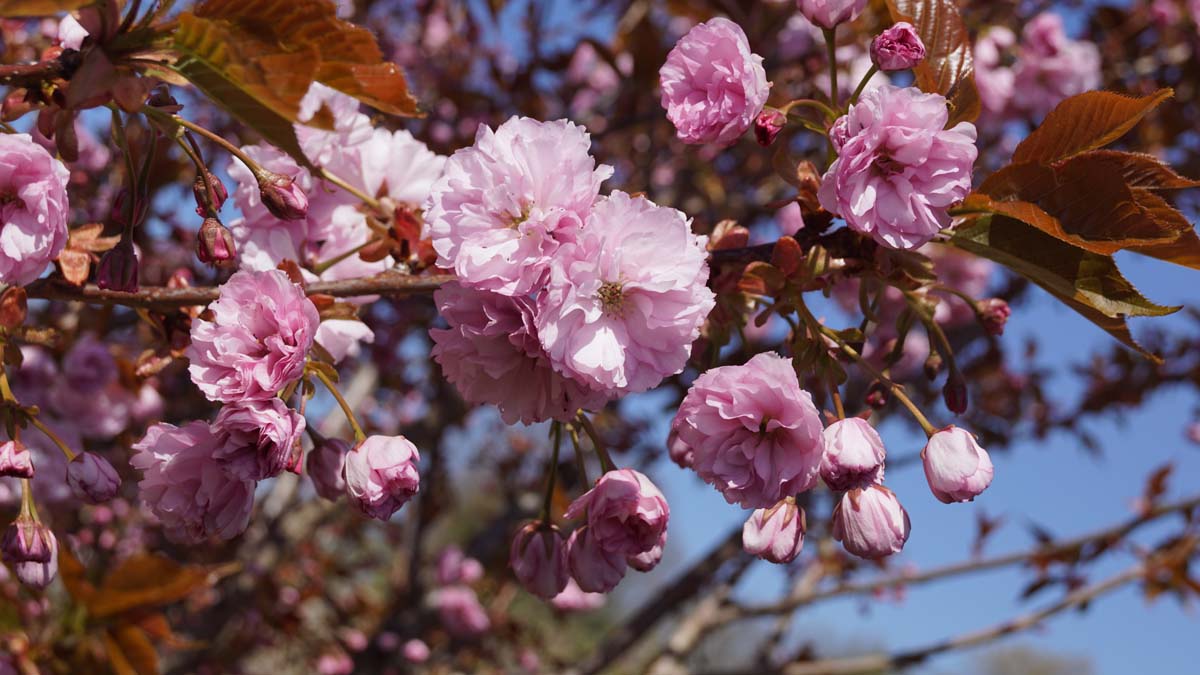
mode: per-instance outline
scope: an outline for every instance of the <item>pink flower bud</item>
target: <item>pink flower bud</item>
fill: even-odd
[[[207,171],[203,174],[197,174],[193,184],[193,192],[196,204],[196,211],[199,216],[204,217],[215,216],[217,211],[222,207],[227,198],[228,194],[224,184],[213,174]],[[208,211],[208,203],[211,199],[213,212]]]
[[[545,599],[551,599],[563,591],[569,577],[565,549],[565,542],[558,528],[552,524],[541,522],[531,522],[524,526],[514,537],[510,552],[510,564],[517,578],[525,589],[532,594]]]
[[[976,303],[976,309],[979,319],[985,330],[989,335],[998,336],[1003,335],[1007,323],[1012,313],[1009,304],[1004,300],[997,298],[992,298]]]
[[[572,532],[567,545],[567,553],[568,565],[572,576],[582,591],[592,593],[606,593],[615,588],[625,574],[627,563],[623,556],[607,551],[598,545],[590,527],[584,526]]]
[[[366,516],[386,521],[413,496],[418,492],[420,479],[417,465],[420,459],[418,449],[403,436],[370,436],[346,456],[344,470],[347,493],[352,503]]]
[[[928,484],[935,497],[944,503],[963,502],[971,501],[988,487],[993,478],[994,468],[988,454],[968,431],[951,425],[933,435],[929,440],[921,455]]]
[[[121,482],[116,470],[108,460],[91,452],[82,452],[69,462],[67,468],[67,482],[76,497],[88,503],[97,504],[111,500],[118,492]]]
[[[797,7],[800,13],[817,26],[826,29],[831,29],[840,24],[855,20],[866,7],[867,0],[797,0]]]
[[[785,114],[778,109],[765,108],[758,116],[755,121],[754,130],[757,142],[764,147],[770,146],[785,126],[787,119]]]
[[[132,293],[137,291],[139,287],[138,274],[139,263],[131,240],[123,238],[114,248],[109,250],[101,257],[97,270],[96,280],[97,286],[101,289]]]
[[[955,413],[961,415],[967,410],[969,402],[969,395],[966,381],[962,374],[956,370],[952,370],[943,388],[943,395],[944,401],[948,409]]]
[[[53,534],[47,528],[46,532],[49,549],[49,559],[43,562],[33,561],[19,562],[12,564],[15,574],[20,581],[27,586],[37,589],[43,589],[52,582],[57,573],[57,541]]]
[[[632,469],[621,469],[608,472],[598,480],[592,490],[579,497],[568,508],[564,516],[571,519],[586,515],[590,538],[604,551],[626,559],[646,553],[665,544],[669,507],[662,493],[645,475]],[[643,566],[657,561],[651,556],[638,562]]]
[[[326,439],[319,443],[309,452],[307,459],[307,471],[319,496],[330,501],[337,501],[345,491],[346,486],[343,476],[345,458],[351,450],[351,446],[346,440],[336,439]]]
[[[804,510],[796,505],[794,498],[788,497],[769,509],[757,509],[743,526],[743,548],[747,553],[777,564],[784,564],[792,562],[802,550],[806,528],[806,519]]]
[[[281,220],[303,220],[308,214],[308,201],[305,194],[292,178],[281,174],[263,171],[258,176],[258,181],[262,203],[272,215]]]
[[[424,663],[430,656],[430,649],[424,641],[417,639],[412,639],[403,644],[402,653],[404,657],[408,662],[416,664]]]
[[[882,71],[889,72],[911,69],[925,59],[926,49],[914,26],[906,22],[899,22],[884,31],[873,39],[870,48],[871,61]]]
[[[237,255],[232,233],[216,218],[210,217],[205,219],[197,235],[196,248],[197,258],[202,262],[219,267],[227,267],[235,264]]]
[[[31,454],[21,441],[10,440],[0,445],[0,476],[23,478],[34,478],[34,468]]]
[[[883,478],[883,463],[886,455],[884,445],[877,431],[864,419],[855,417],[836,421],[823,431],[825,450],[821,466],[821,476],[830,489],[842,491],[881,482]]]
[[[845,493],[834,511],[832,519],[832,536],[841,543],[849,553],[867,559],[878,559],[900,552],[908,538],[911,526],[908,515],[899,502],[892,491],[880,485],[873,485],[865,488],[856,488]]]
[[[30,562],[45,563],[51,560],[55,537],[51,531],[42,523],[26,515],[21,515],[8,526],[0,540],[0,551],[5,561],[11,564]]]

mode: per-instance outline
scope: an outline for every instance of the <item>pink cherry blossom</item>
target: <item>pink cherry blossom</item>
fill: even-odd
[[[840,24],[853,21],[860,15],[867,5],[867,0],[797,0],[796,4],[799,12],[814,24],[822,28],[831,29]]]
[[[590,542],[602,552],[628,558],[649,552],[665,544],[670,510],[665,498],[656,486],[643,474],[631,468],[606,472],[588,492],[574,500],[565,513],[567,519],[586,517]]]
[[[0,134],[0,282],[11,285],[26,285],[38,278],[50,262],[60,254],[67,243],[69,207],[66,189],[70,174],[67,168],[33,140],[29,134]]]
[[[921,455],[927,480],[933,494],[943,503],[964,502],[971,501],[988,487],[993,479],[994,467],[987,452],[978,444],[973,435],[964,429],[952,425],[933,434]]]
[[[439,553],[436,563],[435,575],[436,581],[439,585],[447,586],[457,584],[471,584],[483,577],[483,569],[481,563],[475,558],[467,556],[458,545],[451,545],[446,547]]]
[[[332,438],[316,444],[308,455],[306,463],[307,472],[319,497],[336,502],[343,494],[346,488],[343,474],[345,457],[352,449],[350,443],[344,440]]]
[[[743,547],[746,552],[777,564],[786,564],[794,560],[802,550],[806,528],[806,517],[803,509],[796,505],[794,499],[789,497],[769,509],[757,509],[743,525]]]
[[[565,589],[569,576],[566,555],[566,543],[557,527],[549,524],[536,522],[525,525],[514,537],[510,551],[510,565],[522,586],[532,594],[545,599],[554,598]]]
[[[926,53],[925,46],[912,24],[905,22],[898,22],[875,37],[870,46],[870,52],[873,63],[881,70],[887,72],[911,69],[924,60]]]
[[[1065,34],[1062,16],[1046,12],[1038,15],[1024,25],[1021,44],[1014,68],[1014,88],[1017,93],[1013,100],[1017,107],[1036,118],[1042,117],[1064,99],[1100,87],[1101,81],[1099,48],[1093,43],[1073,40]]]
[[[35,474],[35,469],[31,453],[21,441],[8,440],[0,444],[0,477],[33,478]]]
[[[467,401],[497,405],[506,424],[522,423],[529,424],[549,420],[570,421],[580,409],[597,409],[603,406],[608,396],[554,370],[537,337],[533,302],[527,298],[506,296],[451,283],[443,286],[435,293],[434,300],[449,328],[429,330],[434,344],[432,356],[441,366],[444,374]]]
[[[719,146],[731,146],[751,127],[766,102],[770,88],[760,56],[752,52],[746,36],[740,26],[725,18],[717,17],[693,27],[672,49],[660,71],[661,103],[676,128],[678,138],[686,143],[697,144],[713,143]]]
[[[864,419],[855,417],[836,421],[823,431],[825,453],[821,466],[821,476],[830,488],[836,490],[845,490],[881,482],[883,478],[883,464],[885,457],[884,445],[877,431]]]
[[[209,306],[212,321],[198,320],[193,323],[191,334],[192,342],[187,352],[192,380],[210,400],[228,402],[269,399],[301,376],[320,320],[316,309],[300,287],[293,283],[283,271],[274,270],[261,272],[242,271],[234,274],[221,288],[219,298]]]
[[[1011,66],[1005,64],[1005,53],[1016,45],[1017,37],[1011,30],[1003,26],[993,26],[981,34],[974,46],[975,76],[981,102],[985,110],[994,115],[1001,115],[1007,111],[1015,92],[1015,74]]]
[[[916,89],[885,85],[868,92],[834,126],[829,135],[839,155],[825,175],[819,194],[822,207],[843,217],[852,229],[871,236],[889,248],[910,249],[921,246],[950,224],[948,208],[965,197],[972,185],[972,167],[977,156],[975,125],[965,121],[945,130],[948,117],[945,98],[936,94],[925,94]]]
[[[461,639],[476,638],[491,629],[491,622],[486,610],[480,603],[474,590],[464,586],[450,586],[436,590],[431,595],[431,602],[436,610],[443,627],[452,635]]]
[[[911,526],[908,515],[892,492],[879,484],[862,488],[856,488],[844,493],[832,516],[832,537],[841,542],[847,551],[856,556],[868,559],[878,559],[900,552],[908,538]]]
[[[352,503],[366,516],[386,521],[418,491],[420,478],[418,473],[419,453],[416,447],[403,436],[370,436],[345,457],[344,472],[347,493]]]
[[[713,293],[706,285],[709,276],[705,238],[692,234],[689,220],[678,210],[657,206],[646,199],[616,191],[596,205],[579,240],[553,268],[547,292],[539,298],[536,322],[538,336],[556,369],[596,389],[624,393],[641,392],[658,385],[663,378],[682,371],[690,354],[692,345],[715,302]]]
[[[816,485],[824,450],[821,419],[809,393],[800,388],[790,360],[771,353],[760,353],[743,365],[714,368],[701,375],[688,391],[673,422],[673,427],[679,441],[693,450],[693,467],[702,479],[718,489],[729,503],[739,503],[744,508],[769,508],[783,498],[808,490]]]
[[[219,436],[207,423],[196,421],[179,428],[163,422],[152,426],[141,441],[133,446],[135,453],[129,463],[144,473],[139,487],[142,500],[160,520],[169,539],[182,544],[197,544],[211,536],[227,539],[235,537],[246,528],[253,506],[255,481],[232,478],[214,456],[219,446]]]
[[[596,165],[589,153],[591,139],[583,128],[565,120],[545,122],[515,116],[494,130],[480,125],[473,146],[459,150],[446,162],[444,175],[435,183],[424,214],[440,266],[453,270],[464,285],[511,295],[524,295],[541,284],[559,247],[575,240],[592,205],[598,196],[601,182],[612,175],[612,167]]]
[[[617,552],[606,550],[600,546],[591,528],[585,525],[572,532],[567,544],[567,560],[572,579],[576,582],[580,590],[587,593],[607,593],[615,588],[623,577],[628,565],[626,558]]]
[[[305,427],[305,417],[290,409],[278,397],[261,401],[248,401],[224,405],[214,421],[213,428],[219,436],[218,447],[214,454],[228,473],[235,478],[254,481],[276,476],[286,468],[294,468],[298,459],[299,443]]]

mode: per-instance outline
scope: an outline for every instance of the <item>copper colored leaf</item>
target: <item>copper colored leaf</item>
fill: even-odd
[[[0,0],[0,18],[49,16],[78,9],[86,5],[92,4],[97,0]]]
[[[1130,188],[1141,188],[1158,191],[1166,191],[1200,187],[1200,182],[1180,175],[1156,157],[1148,154],[1107,150],[1097,150],[1081,154],[1078,159],[1085,159],[1097,163],[1109,164],[1121,173]]]
[[[1160,196],[1150,190],[1142,188],[1134,188],[1131,193],[1144,211],[1166,226],[1180,230],[1179,236],[1172,241],[1164,243],[1132,246],[1128,250],[1190,268],[1200,270],[1200,239],[1193,225],[1176,209]]]
[[[129,624],[120,624],[105,631],[104,640],[114,672],[120,674],[155,675],[159,673],[157,653],[145,632],[135,625]]]
[[[779,269],[768,263],[760,261],[756,261],[749,264],[744,271],[739,284],[739,289],[745,292],[757,295],[769,295],[781,289],[785,284],[785,279],[783,274]]]
[[[772,254],[771,264],[778,268],[785,276],[790,277],[797,271],[804,260],[804,254],[798,242],[793,238],[789,236],[778,240],[773,249]]]
[[[87,580],[86,570],[77,558],[72,553],[68,547],[59,547],[58,559],[59,576],[62,580],[68,592],[75,601],[86,605],[96,592],[95,586]]]
[[[1177,312],[1180,307],[1165,307],[1149,301],[1120,273],[1111,257],[1092,253],[1073,246],[1016,219],[996,215],[978,217],[961,225],[954,234],[951,243],[967,251],[1002,264],[1040,286],[1065,304],[1121,342],[1154,361],[1161,359],[1143,349],[1134,339],[1126,322],[1128,316],[1161,316]]]
[[[123,562],[107,576],[88,605],[92,616],[101,618],[129,610],[161,606],[176,602],[209,585],[210,573],[206,569],[182,565],[163,556],[142,553]]]
[[[889,13],[893,22],[906,21],[913,24],[926,47],[926,59],[914,69],[917,86],[923,91],[943,94],[951,101],[953,122],[974,120],[978,116],[980,108],[978,93],[974,83],[972,49],[968,33],[955,0],[886,0]]]
[[[1098,91],[1088,92],[1066,99],[1047,115],[1042,124],[1019,145],[1014,153],[1012,163],[1035,162],[1049,164],[1069,158],[1080,153],[1101,148],[1123,136],[1147,114],[1174,93],[1171,89],[1162,89],[1154,94],[1141,98],[1133,98],[1110,92]]]

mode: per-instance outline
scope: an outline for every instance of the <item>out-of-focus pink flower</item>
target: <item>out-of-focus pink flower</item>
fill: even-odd
[[[67,226],[69,207],[66,189],[70,174],[67,168],[33,140],[29,134],[0,134],[0,282],[11,285],[25,285],[35,280],[65,247],[68,235]]]
[[[740,26],[725,18],[717,17],[693,27],[672,49],[660,71],[661,103],[675,127],[679,139],[690,144],[712,143],[722,147],[732,145],[750,128],[766,102],[770,88],[760,56],[752,52],[747,38]]]
[[[769,509],[759,509],[754,512],[743,526],[743,547],[746,552],[777,564],[787,564],[794,560],[802,550],[806,528],[806,517],[803,509],[796,505],[794,498],[788,497]]]
[[[219,298],[209,306],[213,317],[211,321],[197,320],[192,325],[190,346],[187,351],[192,380],[210,400],[228,402],[269,399],[301,376],[320,320],[317,310],[301,288],[292,282],[282,270],[259,272],[242,271],[234,274],[221,288]]]
[[[594,410],[603,406],[608,397],[604,392],[592,389],[555,371],[542,348],[534,322],[535,305],[528,298],[507,296],[450,283],[442,286],[433,296],[441,315],[448,325],[447,329],[430,329],[430,336],[434,343],[432,356],[441,366],[446,377],[467,401],[497,405],[506,424],[524,423],[529,424],[549,420],[570,421],[580,409]]]
[[[1066,35],[1061,16],[1048,12],[1036,16],[1023,27],[1022,40],[1014,70],[1015,94],[1013,101],[1020,109],[1035,117],[1043,116],[1068,97],[1099,88],[1101,81],[1099,48],[1091,42],[1073,40]]]
[[[592,593],[607,593],[616,587],[624,575],[628,564],[625,557],[619,553],[606,550],[599,545],[591,528],[585,525],[572,532],[567,545],[567,559],[572,578],[583,592]]]
[[[971,188],[973,164],[977,156],[975,125],[964,121],[947,130],[948,112],[944,96],[923,93],[915,88],[902,88],[886,85],[865,93],[834,126],[829,135],[840,156],[826,173],[818,196],[823,207],[843,217],[852,229],[872,236],[884,246],[900,249],[918,248],[951,223],[947,208],[964,198]]]
[[[932,435],[921,454],[927,481],[933,494],[943,503],[964,502],[971,501],[988,487],[993,479],[994,467],[987,452],[978,444],[973,435],[964,429],[952,425]]]
[[[299,443],[305,427],[305,417],[290,409],[278,397],[266,400],[227,404],[221,408],[212,426],[220,438],[214,456],[231,476],[239,479],[255,481],[275,476],[287,468],[294,468],[298,459]]]
[[[701,375],[688,391],[672,424],[679,441],[693,450],[693,467],[701,478],[719,490],[729,503],[739,503],[744,508],[769,508],[783,498],[808,490],[816,484],[824,451],[821,419],[809,393],[800,388],[790,360],[771,353],[760,353],[743,365],[714,368]]]
[[[319,443],[309,452],[306,465],[308,474],[318,495],[323,498],[332,501],[339,499],[345,492],[345,481],[343,475],[345,457],[352,449],[350,443],[342,439],[332,438]]]
[[[1200,0],[1190,0],[1188,6],[1194,23],[1200,28]]]
[[[900,552],[908,538],[911,526],[908,515],[892,492],[881,485],[873,485],[865,488],[856,488],[845,493],[834,511],[832,518],[832,535],[851,554],[868,559],[878,559]]]
[[[648,390],[684,368],[700,329],[715,303],[714,295],[706,285],[709,277],[705,238],[692,234],[689,220],[680,212],[616,190],[610,196],[596,204],[580,237],[553,269],[547,292],[539,300],[536,321],[538,336],[555,368],[595,389],[611,392],[632,393]]]
[[[1169,26],[1182,19],[1177,0],[1153,0],[1150,7],[1150,14],[1153,21],[1163,27]],[[1195,6],[1200,7],[1200,2],[1192,2]]]
[[[480,603],[474,590],[464,586],[450,586],[434,591],[431,595],[431,602],[436,609],[442,626],[453,636],[462,639],[469,639],[485,634],[491,627],[491,622],[485,609]]]
[[[873,63],[881,70],[887,72],[911,69],[925,59],[926,48],[912,24],[905,22],[898,22],[874,38],[870,46],[870,53]]]
[[[366,516],[386,521],[419,490],[418,464],[420,459],[418,449],[403,436],[370,436],[346,456],[344,470],[347,493],[352,503]]]
[[[19,441],[9,440],[0,445],[0,477],[34,478],[35,470],[31,454],[24,444]]]
[[[219,444],[218,436],[207,423],[196,421],[182,427],[161,423],[152,426],[141,441],[133,446],[135,453],[129,463],[144,473],[139,485],[142,499],[160,520],[169,539],[178,543],[196,544],[213,535],[226,539],[234,538],[246,528],[253,505],[255,482],[230,477],[214,456]]]
[[[565,541],[555,525],[532,521],[520,529],[514,537],[510,551],[510,565],[522,586],[532,594],[545,599],[552,599],[563,591],[569,577],[566,555]]]
[[[566,511],[565,517],[571,519],[586,516],[590,537],[602,551],[628,558],[649,552],[665,544],[670,510],[665,498],[656,486],[644,474],[632,469],[622,469],[607,472],[598,480],[593,488],[573,501]]]
[[[797,10],[814,24],[822,28],[831,29],[840,24],[854,21],[866,7],[867,0],[797,0]]]
[[[1012,312],[1008,303],[1001,298],[991,298],[977,302],[977,311],[984,329],[989,335],[998,336],[1002,335]]]
[[[410,639],[402,646],[402,653],[405,659],[411,663],[418,664],[426,662],[430,655],[430,649],[424,641],[417,639]]]
[[[975,73],[976,83],[984,109],[995,116],[1005,112],[1013,98],[1015,85],[1015,74],[1011,66],[1005,64],[1005,53],[1016,45],[1017,39],[1015,34],[1004,26],[995,26],[982,33],[976,42],[974,50]]]
[[[70,386],[81,393],[93,394],[106,388],[116,382],[118,374],[116,363],[107,346],[92,334],[88,333],[78,339],[64,358],[62,371]]]
[[[597,166],[589,153],[591,140],[585,129],[565,120],[543,122],[514,116],[495,130],[480,125],[473,146],[459,150],[446,162],[444,175],[434,185],[424,214],[440,266],[455,270],[462,284],[509,295],[524,295],[542,283],[559,246],[573,242],[580,233],[585,216],[598,196],[601,182],[613,174],[610,166]]]
[[[602,593],[584,592],[573,578],[568,578],[567,584],[563,591],[550,600],[550,604],[556,609],[565,612],[573,612],[590,611],[604,606],[606,602],[606,595]]]
[[[939,283],[954,289],[971,297],[981,297],[987,292],[996,267],[994,262],[948,246],[928,244],[919,251],[932,259]],[[951,292],[939,291],[935,295],[940,299],[933,317],[938,323],[948,327],[956,327],[968,324],[975,320],[975,310],[959,296]]]
[[[436,581],[438,585],[446,586],[458,584],[470,584],[482,578],[483,570],[481,563],[477,559],[467,556],[458,545],[449,545],[439,553],[436,564]]]
[[[885,449],[878,432],[865,419],[854,417],[834,422],[823,431],[825,453],[821,466],[821,477],[831,489],[842,491],[883,481]]]
[[[88,503],[97,504],[111,500],[118,492],[121,482],[116,470],[108,460],[92,452],[82,452],[67,464],[67,481],[75,496]]]

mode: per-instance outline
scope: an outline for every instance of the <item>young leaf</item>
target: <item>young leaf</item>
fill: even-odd
[[[0,0],[0,17],[6,18],[50,16],[62,12],[72,11],[95,2],[95,0]]]
[[[102,618],[130,610],[169,604],[181,600],[210,583],[210,572],[203,568],[182,565],[162,556],[145,554],[132,557],[122,563],[107,576],[88,604],[90,616]]]
[[[1110,92],[1092,91],[1068,98],[1048,114],[1040,126],[1018,145],[1013,157],[1013,163],[1035,162],[1049,164],[1069,158],[1080,153],[1101,148],[1123,136],[1147,114],[1174,93],[1168,88],[1142,98],[1133,98]]]
[[[1078,159],[1086,159],[1091,162],[1109,164],[1124,177],[1126,184],[1133,188],[1141,188],[1158,191],[1167,191],[1200,187],[1200,182],[1180,175],[1156,157],[1148,154],[1107,150],[1096,150],[1081,154]]]
[[[940,93],[947,96],[953,109],[951,122],[972,121],[979,115],[980,104],[973,76],[973,59],[969,35],[955,0],[886,0],[892,21],[906,21],[914,25],[927,50],[926,59],[914,69],[917,86],[923,91]]]

